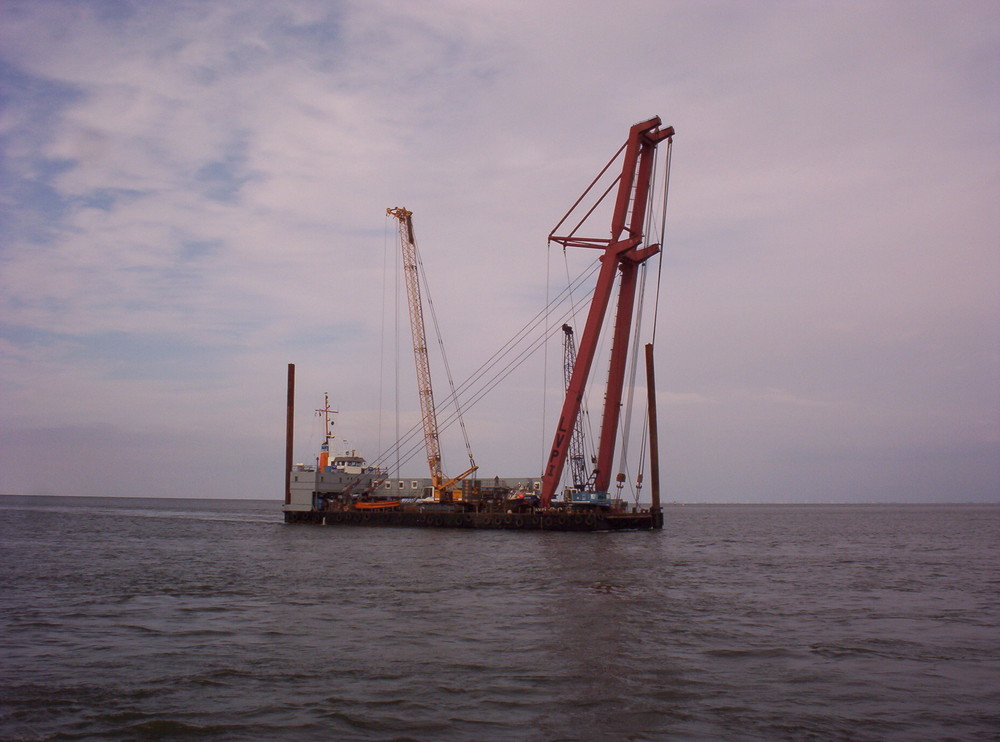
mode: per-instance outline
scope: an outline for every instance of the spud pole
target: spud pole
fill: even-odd
[[[288,506],[291,502],[291,476],[293,440],[294,402],[295,365],[289,362],[288,367],[287,394],[286,427],[285,468],[284,474],[285,488],[284,504]]]
[[[651,510],[655,512],[661,509],[660,496],[658,445],[656,408],[653,351],[653,345],[650,343],[645,345],[645,353],[647,384],[647,396],[649,419],[650,463],[651,487]]]

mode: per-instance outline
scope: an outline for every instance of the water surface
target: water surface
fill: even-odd
[[[706,740],[991,739],[1000,737],[1000,508],[995,506],[670,506],[663,532],[603,534],[290,526],[280,523],[280,504],[269,502],[0,496],[0,738],[15,740],[151,739],[292,740]]]

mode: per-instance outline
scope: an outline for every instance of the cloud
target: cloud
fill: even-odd
[[[148,493],[278,496],[270,477],[280,461],[285,362],[297,361],[303,410],[330,391],[355,444],[371,456],[391,437],[398,357],[401,414],[413,414],[405,318],[393,305],[395,241],[386,206],[410,207],[455,377],[465,379],[594,256],[545,248],[545,235],[622,141],[629,124],[658,113],[677,128],[657,330],[658,385],[677,499],[989,499],[1000,490],[990,452],[997,453],[1000,289],[996,98],[1000,16],[992,3],[967,2],[958,9],[922,2],[863,4],[601,3],[320,2],[163,5],[52,1],[5,4],[0,13],[3,170],[0,188],[0,379],[7,441],[27,441],[3,461],[5,489],[28,492],[44,464],[52,491],[79,492],[71,455],[55,466],[34,432],[59,422],[76,434],[58,439],[114,479],[123,464],[116,434],[137,441],[136,460],[191,457],[190,476],[161,473]],[[561,348],[558,336],[468,414],[477,460],[492,473],[527,475],[539,468],[560,400]],[[896,476],[876,464],[905,459],[963,462]],[[299,459],[310,459],[308,414],[302,412]],[[462,461],[462,447],[448,431],[448,460]],[[596,416],[603,396],[594,388],[588,401]],[[247,476],[233,486],[234,465]]]

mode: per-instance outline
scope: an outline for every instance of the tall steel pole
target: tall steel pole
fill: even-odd
[[[291,471],[293,459],[294,406],[295,366],[292,362],[288,364],[287,387],[286,428],[285,473],[285,497],[284,501],[287,506],[291,503]]]
[[[654,512],[661,508],[660,497],[660,482],[658,437],[655,386],[653,354],[653,345],[650,343],[645,345],[645,354],[647,385],[648,424],[649,430],[650,460],[651,494],[651,507]]]

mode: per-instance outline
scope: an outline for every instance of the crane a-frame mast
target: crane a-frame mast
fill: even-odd
[[[434,492],[441,501],[451,500],[448,488],[476,470],[475,466],[457,477],[446,481],[442,471],[442,463],[436,409],[434,401],[420,287],[417,254],[412,221],[412,212],[402,207],[387,208],[387,214],[397,219],[402,256],[404,278],[407,292],[412,340],[426,456]]]
[[[610,482],[616,435],[619,419],[637,281],[638,266],[660,251],[659,244],[643,245],[645,221],[656,147],[659,142],[670,139],[675,133],[673,127],[660,128],[661,118],[656,117],[632,126],[626,143],[609,238],[577,237],[575,229],[565,236],[550,234],[549,239],[566,247],[570,246],[602,249],[601,266],[570,381],[542,478],[541,505],[548,508],[559,485],[604,320],[614,286],[616,273],[622,273],[612,341],[611,357],[593,488],[595,492],[607,492]],[[566,221],[565,216],[556,229]]]

